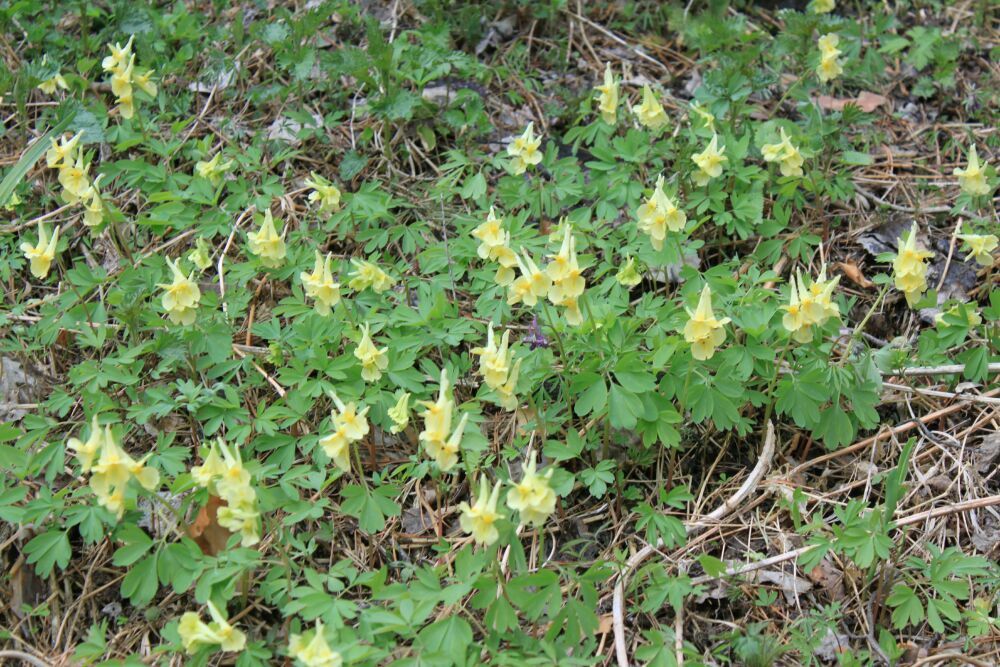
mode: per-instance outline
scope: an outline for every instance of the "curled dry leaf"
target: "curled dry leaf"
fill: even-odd
[[[856,263],[852,261],[848,262],[838,262],[835,266],[852,282],[860,287],[867,289],[873,287],[874,283],[866,278]]]
[[[205,554],[215,556],[226,547],[231,532],[218,524],[217,515],[218,509],[226,506],[225,501],[211,494],[207,503],[201,509],[188,530],[188,534],[199,546]]]

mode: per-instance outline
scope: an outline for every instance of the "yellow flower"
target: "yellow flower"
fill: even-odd
[[[198,484],[204,488],[208,488],[214,483],[215,479],[222,476],[226,471],[226,466],[222,458],[219,453],[219,445],[224,442],[220,439],[211,443],[208,454],[204,457],[201,465],[192,467],[190,473],[193,480]]]
[[[699,170],[694,173],[693,180],[700,186],[706,185],[711,179],[716,178],[721,175],[724,165],[728,162],[728,158],[724,156],[725,150],[724,146],[721,150],[718,146],[718,136],[713,134],[712,140],[703,152],[695,154],[692,158]]]
[[[615,125],[617,114],[617,108],[619,100],[619,88],[618,84],[615,80],[609,63],[606,63],[603,85],[598,85],[595,89],[599,94],[599,102],[598,107],[603,121],[611,125]]]
[[[555,305],[559,305],[564,298],[571,298],[581,296],[585,289],[585,280],[582,276],[582,270],[579,265],[575,245],[575,240],[572,234],[572,225],[567,223],[564,227],[562,244],[558,253],[549,256],[551,260],[546,268],[546,272],[553,282],[548,295]]]
[[[635,259],[627,255],[626,260],[616,274],[615,278],[620,284],[626,287],[633,287],[642,281],[642,277],[637,269]]]
[[[152,82],[153,70],[149,70],[144,73],[134,75],[133,79],[133,83],[141,89],[145,93],[151,97],[155,97],[157,94],[157,88],[156,84]]]
[[[332,255],[328,253],[325,260],[320,253],[316,250],[314,269],[312,273],[301,272],[300,275],[306,295],[316,301],[315,306],[318,313],[324,316],[329,315],[333,306],[340,300],[340,284],[334,281],[331,267]]]
[[[386,370],[388,363],[387,355],[388,347],[380,349],[375,346],[370,335],[370,325],[366,322],[361,328],[362,337],[353,354],[362,363],[362,378],[367,382],[376,382],[382,377],[382,371]]]
[[[643,99],[641,104],[633,106],[632,110],[641,124],[646,127],[653,130],[659,129],[667,124],[668,118],[662,106],[648,84],[643,87]]]
[[[68,90],[68,85],[63,76],[56,70],[54,74],[47,79],[42,81],[38,84],[37,88],[46,94],[51,95],[55,93],[57,88]],[[43,55],[42,63],[43,67],[48,67],[48,60],[47,55]]]
[[[337,395],[333,393],[332,398],[337,408],[330,414],[334,431],[319,441],[325,452],[338,468],[345,472],[350,471],[350,445],[364,438],[369,432],[370,428],[366,418],[369,408],[365,408],[359,412],[353,402],[345,405]]]
[[[506,246],[509,239],[502,226],[504,219],[496,217],[495,208],[491,206],[486,220],[475,228],[470,235],[480,241],[477,251],[478,256],[483,259],[490,259],[492,249],[498,246]]]
[[[286,256],[286,246],[284,237],[287,230],[283,228],[282,235],[278,235],[270,209],[265,211],[264,218],[259,231],[248,233],[249,245],[250,252],[258,257],[263,265],[272,268],[280,267]]]
[[[985,165],[981,166],[979,160],[976,149],[975,144],[971,144],[968,155],[968,163],[966,169],[955,168],[953,172],[958,178],[961,189],[965,192],[971,195],[988,195],[991,189],[986,179]]]
[[[245,646],[246,638],[243,632],[231,626],[210,600],[207,605],[212,621],[207,624],[202,621],[196,612],[187,612],[182,615],[178,628],[178,632],[185,650],[190,655],[195,654],[202,645],[217,645],[224,651],[231,652],[242,651]]]
[[[48,168],[59,168],[72,165],[74,161],[74,156],[78,148],[81,139],[83,135],[82,130],[68,139],[64,137],[57,142],[56,138],[51,139],[51,146],[46,154],[46,160]]]
[[[992,254],[998,247],[998,236],[991,234],[982,235],[972,234],[959,234],[958,237],[967,245],[971,252],[966,257],[966,261],[974,258],[981,266],[992,266],[994,262],[994,258]]]
[[[105,434],[104,430],[99,426],[98,417],[96,413],[92,418],[90,435],[85,443],[75,437],[71,438],[67,441],[67,447],[74,451],[83,473],[88,473],[92,468],[93,462],[98,455],[103,445]]]
[[[481,476],[479,496],[471,507],[467,502],[460,503],[459,508],[461,513],[460,524],[464,531],[472,535],[475,542],[480,545],[489,546],[496,542],[500,538],[495,523],[504,516],[497,509],[501,485],[498,481],[490,492],[486,476]]]
[[[838,47],[839,43],[839,36],[835,33],[827,33],[819,38],[817,43],[822,57],[834,57],[838,56],[842,53]]]
[[[100,175],[92,188],[91,198],[89,203],[85,205],[83,221],[86,227],[95,227],[101,224],[104,220],[104,204],[99,190],[97,186],[100,179]]]
[[[495,388],[495,390],[500,400],[499,403],[506,411],[514,411],[520,403],[516,395],[517,382],[518,382],[522,359],[517,359],[507,375],[506,381],[501,385]]]
[[[436,402],[421,401],[426,410],[422,414],[424,421],[424,429],[417,438],[423,443],[428,455],[432,457],[443,472],[447,472],[457,463],[461,440],[469,415],[464,413],[456,429],[449,435],[454,407],[454,400],[447,395],[450,386],[446,370],[442,370],[438,398]]]
[[[690,107],[690,111],[694,113],[696,117],[700,120],[705,128],[713,132],[715,131],[715,116],[697,102],[693,102]]]
[[[116,514],[120,518],[124,510],[124,491],[129,480],[135,478],[144,489],[151,491],[159,484],[159,473],[154,469],[148,468],[143,461],[136,461],[119,446],[114,437],[110,427],[106,427],[99,458],[90,467],[90,486],[100,504]]]
[[[107,45],[112,54],[105,57],[102,62],[102,68],[107,72],[113,72],[123,68],[131,56],[131,51],[134,39],[134,34],[129,39],[124,48],[118,43],[112,45]]]
[[[511,165],[514,174],[519,175],[524,173],[528,167],[540,164],[543,155],[538,151],[541,144],[541,138],[535,138],[533,131],[533,122],[529,123],[521,136],[514,139],[508,147],[508,154],[513,157]]]
[[[75,164],[65,164],[59,168],[58,180],[63,187],[62,197],[66,203],[73,204],[92,195],[92,186],[87,172],[88,166],[84,161],[82,150],[78,150]]]
[[[838,47],[839,41],[839,36],[834,33],[829,33],[819,38],[818,45],[821,55],[820,63],[817,68],[817,74],[821,82],[826,82],[834,79],[838,77],[843,73],[842,62],[838,59],[842,52]]]
[[[188,253],[187,257],[199,270],[204,271],[208,269],[211,265],[211,261],[207,240],[203,237],[199,237],[196,241],[195,248]]]
[[[525,253],[523,259],[516,255],[516,261],[522,274],[510,285],[507,303],[511,306],[521,302],[530,307],[536,305],[538,298],[545,298],[550,290],[552,282],[548,274],[540,270],[529,254]]]
[[[683,332],[686,341],[690,343],[693,358],[697,360],[707,360],[713,356],[716,348],[724,342],[726,335],[724,325],[730,322],[729,318],[716,319],[712,309],[711,298],[712,294],[710,287],[706,284],[701,293],[698,305],[694,312],[687,310],[690,319],[685,325]]]
[[[318,211],[325,213],[331,213],[339,210],[341,201],[341,191],[332,183],[315,172],[310,172],[310,178],[305,180],[304,185],[313,189],[309,196],[309,201],[316,203],[318,202]]]
[[[785,329],[792,333],[794,340],[801,343],[809,343],[813,338],[811,324],[801,303],[796,279],[794,277],[790,282],[791,291],[789,304],[782,307],[785,311],[782,322]]]
[[[173,279],[171,283],[156,285],[164,291],[161,301],[171,322],[187,326],[194,322],[197,308],[201,297],[200,289],[193,279],[193,272],[187,277],[181,271],[177,263],[168,257],[166,261],[171,271]]]
[[[765,162],[778,162],[782,175],[789,177],[799,177],[803,175],[802,167],[804,160],[799,151],[791,142],[784,129],[780,127],[780,142],[775,144],[766,144],[762,146],[761,151]]]
[[[896,288],[905,293],[907,304],[913,307],[927,288],[926,278],[928,266],[924,260],[933,257],[934,253],[919,249],[916,244],[917,226],[915,221],[906,239],[899,238],[898,251],[892,263]]]
[[[260,543],[259,513],[253,504],[244,503],[229,505],[219,508],[217,512],[217,521],[219,525],[233,533],[239,533],[241,537],[241,546],[248,547]]]
[[[500,345],[497,347],[492,321],[488,325],[486,346],[471,349],[471,353],[480,357],[479,371],[489,388],[496,389],[506,382],[512,359],[512,353],[509,347],[510,330],[504,331]]]
[[[196,175],[209,181],[213,187],[217,187],[224,174],[230,170],[233,164],[232,159],[221,163],[222,153],[217,153],[209,161],[198,161],[195,166],[195,171]]]
[[[20,249],[30,264],[30,271],[36,278],[43,279],[48,275],[51,265],[55,258],[60,228],[56,227],[50,238],[43,222],[38,223],[39,232],[38,241],[33,245],[28,242],[21,242]]]
[[[667,231],[678,232],[683,230],[687,221],[685,212],[663,191],[664,178],[661,174],[657,179],[653,194],[637,209],[638,225],[639,230],[649,235],[653,247],[656,251],[662,250]]]
[[[110,83],[112,92],[117,98],[127,97],[131,97],[132,93],[132,75],[134,70],[135,56],[133,53],[130,57],[126,66],[118,68],[113,72]]]
[[[817,14],[829,13],[835,9],[836,5],[836,0],[814,0],[810,5],[813,12]]]
[[[798,277],[799,287],[807,317],[810,323],[822,326],[830,317],[840,317],[839,307],[833,300],[833,293],[840,279],[840,275],[831,280],[826,279],[826,268],[824,264],[817,279],[806,289],[800,273]]]
[[[508,493],[506,503],[509,508],[519,512],[520,524],[534,526],[541,526],[554,511],[556,503],[556,494],[549,484],[555,469],[549,468],[544,475],[539,475],[536,471],[536,462],[534,452],[527,452],[521,481],[517,483],[512,483],[512,487]]]
[[[410,413],[409,402],[411,395],[409,392],[404,392],[398,399],[394,406],[388,410],[388,416],[394,422],[390,428],[390,432],[395,434],[403,431],[409,424]]]
[[[317,618],[315,629],[311,634],[307,633],[303,635],[295,634],[290,635],[288,653],[290,657],[297,660],[306,667],[341,667],[343,663],[342,656],[329,647],[324,636],[322,622]]]
[[[396,281],[374,263],[364,260],[352,258],[351,263],[354,269],[350,275],[349,286],[358,292],[369,287],[376,293],[381,293],[393,287]]]
[[[513,250],[507,245],[492,247],[490,254],[490,258],[500,264],[494,277],[494,282],[498,285],[503,287],[511,284],[515,279],[515,275],[514,267],[517,266],[517,257]],[[509,232],[505,232],[505,240],[509,244]]]

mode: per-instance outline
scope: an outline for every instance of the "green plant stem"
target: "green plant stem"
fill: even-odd
[[[787,352],[791,346],[791,339],[783,347],[775,364],[774,371],[765,392],[765,396],[768,401],[764,416],[763,423],[767,424],[773,412],[774,405],[776,401],[772,399],[773,391],[780,373],[781,365],[785,358]]]

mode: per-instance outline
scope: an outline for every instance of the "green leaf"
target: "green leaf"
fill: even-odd
[[[643,404],[637,395],[621,386],[613,383],[608,398],[610,423],[613,427],[630,429],[635,427],[639,416],[643,414]]]
[[[384,529],[386,516],[398,516],[402,508],[392,500],[399,494],[399,488],[389,485],[381,486],[374,489],[357,485],[349,485],[343,489],[341,493],[344,500],[341,505],[341,510],[347,514],[358,519],[361,530],[368,533],[374,533]]]
[[[893,608],[892,619],[894,627],[898,629],[921,622],[924,618],[924,608],[915,591],[909,587],[901,584],[893,587],[892,592],[887,599],[887,604]]]
[[[574,389],[581,385],[581,378],[585,377],[588,382],[582,392],[577,395],[573,411],[580,417],[593,413],[600,413],[607,403],[608,397],[607,387],[603,377],[593,374],[587,374],[579,377],[573,383]]]
[[[121,582],[121,594],[137,606],[144,606],[150,602],[156,594],[159,584],[157,573],[157,557],[155,553],[134,564]]]
[[[433,653],[437,657],[446,657],[450,664],[466,664],[465,656],[470,646],[472,646],[473,634],[470,624],[457,613],[451,616],[431,624],[423,629],[417,636],[417,642],[427,651]]]
[[[68,532],[59,530],[49,530],[36,536],[24,546],[24,551],[27,556],[26,562],[35,566],[36,574],[42,578],[47,578],[57,563],[62,570],[68,565],[72,552],[68,537]]]
[[[725,575],[727,568],[727,566],[725,562],[708,554],[703,554],[697,557],[698,562],[700,563],[708,576],[715,577],[721,577]]]

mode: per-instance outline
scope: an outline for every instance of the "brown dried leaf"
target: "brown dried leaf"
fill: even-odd
[[[850,281],[859,286],[866,289],[874,287],[874,283],[866,278],[863,274],[861,270],[855,262],[840,262],[835,265]]]
[[[816,101],[820,108],[826,110],[838,111],[843,110],[847,104],[853,104],[859,107],[862,111],[870,113],[880,106],[889,104],[889,99],[884,96],[866,91],[864,91],[854,98],[836,98],[825,95],[819,96]]]
[[[196,542],[205,554],[215,556],[226,547],[229,538],[232,533],[218,524],[217,519],[218,509],[226,506],[225,501],[211,494],[207,503],[201,509],[188,531],[189,536]]]

